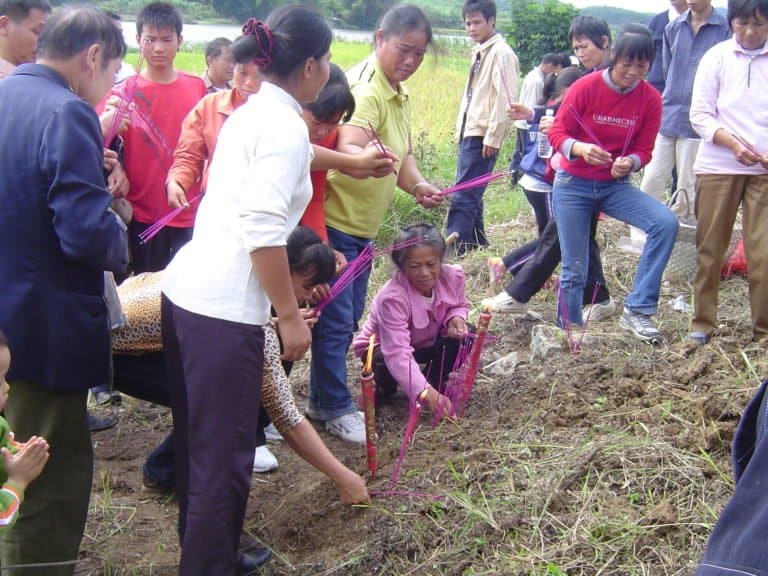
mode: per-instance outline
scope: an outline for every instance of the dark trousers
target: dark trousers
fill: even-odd
[[[41,576],[69,576],[73,573],[87,517],[93,470],[93,454],[86,410],[87,391],[70,393],[54,392],[30,381],[14,381],[6,410],[7,420],[18,441],[26,441],[33,435],[45,437],[50,446],[50,457],[39,477],[29,485],[15,525],[2,535],[1,545],[3,573],[18,576],[33,574]],[[61,566],[31,569],[8,569],[12,565],[61,562]]]
[[[442,393],[444,389],[444,384],[451,372],[461,344],[461,339],[439,337],[433,346],[415,350],[414,357],[417,363],[426,365],[422,371],[428,382]],[[398,384],[387,368],[380,348],[376,347],[373,358],[374,364],[374,376],[376,388],[376,399],[377,403],[382,399],[392,395],[398,390]]]
[[[538,240],[538,245],[534,253],[525,263],[505,289],[508,294],[519,302],[526,303],[536,294],[551,277],[561,260],[561,255],[557,229],[555,220],[551,218]],[[610,297],[606,284],[600,256],[600,251],[595,238],[597,227],[597,214],[592,219],[589,242],[589,261],[587,282],[583,292],[583,304],[587,305],[593,302],[604,302]],[[595,284],[599,285],[595,296]]]
[[[551,194],[547,193],[535,192],[523,189],[523,191],[529,203],[533,209],[537,224],[537,229],[539,237],[520,246],[510,252],[501,259],[509,272],[514,275],[518,274],[527,261],[534,255],[538,247],[540,238],[552,217]]]
[[[465,251],[488,245],[484,230],[484,210],[483,197],[486,187],[485,185],[451,194],[451,202],[446,221],[446,237],[457,231],[458,239],[455,243],[457,253],[462,255]],[[487,158],[482,158],[483,142],[483,137],[464,137],[459,144],[458,161],[456,183],[458,184],[483,175],[492,171],[498,155]]]
[[[163,295],[161,310],[163,342],[175,432],[179,526],[182,548],[179,576],[232,576],[236,573],[238,543],[244,519],[250,485],[256,440],[257,414],[260,403],[264,358],[264,333],[262,327],[231,322],[195,314],[174,305]]]
[[[179,249],[191,239],[193,228],[179,228],[167,226],[148,242],[144,244],[140,243],[139,235],[152,225],[133,221],[128,226],[129,238],[129,245],[132,263],[132,269],[135,274],[159,271],[165,268]]]

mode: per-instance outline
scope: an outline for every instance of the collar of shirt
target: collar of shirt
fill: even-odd
[[[222,101],[217,111],[224,116],[230,116],[236,108],[243,104],[247,99],[241,94],[237,88],[233,88],[228,91],[222,91]]]
[[[743,54],[750,57],[755,57],[764,55],[768,53],[768,40],[761,48],[754,50],[746,50],[736,41],[735,37],[731,37],[729,41],[732,45],[734,53],[738,53]]]
[[[264,80],[261,85],[260,90],[261,91],[266,89],[267,94],[291,107],[301,116],[302,108],[296,99],[282,88],[274,84],[268,80]],[[247,104],[254,99],[249,99],[246,103]]]
[[[486,52],[493,46],[497,43],[503,40],[502,36],[498,32],[494,32],[485,42],[479,44],[475,44],[472,49],[472,58],[474,59],[477,53],[481,53]]]
[[[620,94],[624,95],[629,93],[633,91],[639,85],[641,81],[637,81],[634,85],[628,88],[621,88],[616,84],[613,81],[610,74],[610,68],[607,68],[602,71],[602,75],[603,79],[609,88]]]
[[[407,88],[403,82],[399,83],[397,91],[392,86],[381,68],[377,58],[372,53],[371,57],[374,70],[371,81],[377,84],[381,89],[381,93],[384,94],[387,100],[398,99],[401,101],[406,101],[409,97],[409,93]]]
[[[728,26],[727,20],[713,7],[711,12],[706,21],[702,26],[713,25],[719,26],[724,24]],[[691,27],[692,11],[689,9],[680,16],[681,17],[675,19],[681,21],[681,24],[685,24]]]
[[[206,69],[201,76],[202,79],[209,93],[219,91],[230,89],[232,88],[232,83],[227,81],[226,88],[219,88],[214,85],[210,78]]]
[[[15,74],[20,75],[26,75],[42,77],[61,85],[71,91],[74,92],[66,79],[59,72],[48,66],[37,64],[22,64],[15,69]]]
[[[0,57],[0,79],[4,78],[8,76],[13,73],[16,68],[13,64],[6,60]]]

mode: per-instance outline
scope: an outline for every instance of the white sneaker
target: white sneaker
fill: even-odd
[[[527,309],[527,304],[519,302],[514,299],[505,291],[502,291],[492,297],[488,298],[482,300],[481,304],[484,308],[489,309],[493,312],[497,312],[519,314],[524,314]]]
[[[274,470],[278,468],[278,461],[272,452],[265,446],[258,446],[255,451],[253,470],[254,473],[265,473]]]
[[[280,442],[284,440],[283,436],[280,433],[273,423],[270,423],[266,428],[265,426],[264,432],[266,440],[274,442]]]
[[[597,321],[601,321],[608,318],[616,313],[617,308],[615,302],[609,296],[609,299],[602,302],[584,306],[583,309],[582,317],[586,322],[588,318],[590,322]]]
[[[362,444],[366,443],[366,436],[364,418],[363,412],[355,411],[327,421],[326,424],[326,429],[332,434],[347,442]]]

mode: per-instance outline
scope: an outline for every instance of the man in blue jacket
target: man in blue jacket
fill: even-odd
[[[47,439],[51,447],[49,464],[28,491],[16,525],[4,535],[0,550],[3,567],[28,563],[72,562],[67,566],[44,570],[45,574],[72,574],[86,520],[94,458],[86,418],[86,396],[88,388],[109,380],[110,343],[102,272],[122,272],[128,264],[127,239],[115,215],[108,211],[111,200],[103,175],[103,145],[99,121],[93,107],[110,89],[126,49],[121,33],[106,14],[92,7],[61,10],[49,19],[39,40],[37,64],[25,64],[0,83],[0,301],[0,327],[7,335],[14,358],[8,377],[14,391],[5,413],[20,442],[35,434]]]

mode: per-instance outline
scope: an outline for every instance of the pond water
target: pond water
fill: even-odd
[[[226,37],[233,40],[241,34],[241,27],[236,25],[196,24],[185,24],[183,30],[183,36],[186,44],[204,44],[217,37]],[[333,29],[335,38],[342,41],[367,43],[372,42],[373,32],[368,31]],[[134,21],[123,21],[122,26],[124,38],[129,48],[136,48],[138,45],[136,41],[136,25]],[[468,37],[461,35],[436,35],[439,37],[454,42],[469,42]]]

